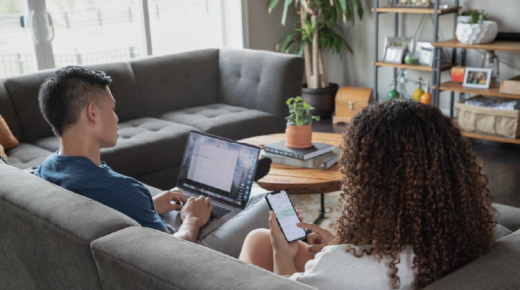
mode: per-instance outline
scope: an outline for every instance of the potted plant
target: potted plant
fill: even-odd
[[[467,44],[481,44],[488,43],[492,42],[495,38],[498,32],[498,26],[496,22],[492,21],[487,21],[487,14],[483,12],[485,11],[473,10],[463,12],[461,16],[458,17],[457,22],[456,35],[459,42]]]
[[[301,96],[294,98],[289,98],[286,103],[289,108],[290,115],[286,117],[287,121],[286,136],[287,140],[285,145],[289,148],[299,149],[312,147],[312,119],[319,121],[321,116],[312,116],[310,111],[315,109],[311,105],[303,100]]]
[[[277,45],[277,49],[287,53],[292,51],[305,58],[305,70],[307,83],[303,85],[302,98],[316,108],[315,114],[325,118],[329,117],[334,112],[335,96],[339,87],[333,83],[329,83],[327,74],[324,69],[322,51],[329,51],[335,54],[339,54],[341,60],[341,52],[344,47],[352,53],[352,49],[346,40],[339,33],[343,30],[337,23],[340,18],[344,23],[355,22],[355,12],[361,20],[363,13],[361,0],[294,0],[295,11],[300,15],[300,19],[295,25],[295,29],[285,37],[281,39]],[[284,9],[281,23],[285,26],[287,14],[293,0],[283,0]],[[269,12],[278,5],[279,0],[269,0]]]

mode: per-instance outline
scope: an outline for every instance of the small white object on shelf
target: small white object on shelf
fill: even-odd
[[[468,16],[459,16],[456,31],[456,35],[459,42],[466,44],[481,44],[493,42],[496,37],[498,32],[498,26],[496,22],[492,21],[484,21],[481,23],[472,24],[463,22],[469,21]]]

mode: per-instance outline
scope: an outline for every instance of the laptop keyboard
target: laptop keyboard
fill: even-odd
[[[211,213],[209,220],[211,222],[215,221],[219,219],[230,212],[232,211],[225,208],[214,205],[214,208]]]

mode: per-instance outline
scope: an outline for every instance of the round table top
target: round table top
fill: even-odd
[[[285,190],[289,193],[311,194],[324,193],[340,190],[342,175],[339,171],[339,166],[336,164],[327,170],[312,169],[285,165],[272,164],[269,174],[261,179],[257,183],[263,188],[269,190]],[[263,149],[263,145],[282,141],[286,140],[285,133],[275,134],[260,136],[239,140],[239,142],[245,143],[261,147]],[[312,137],[312,142],[329,144],[339,146],[342,141],[342,135],[330,133],[319,133],[315,132]]]

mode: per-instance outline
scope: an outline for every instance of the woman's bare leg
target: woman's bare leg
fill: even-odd
[[[270,231],[266,229],[257,229],[248,234],[245,240],[239,259],[249,263],[263,268],[272,272],[274,268],[273,255],[273,250],[270,238]],[[305,265],[309,260],[314,259],[315,254],[306,250],[307,246],[304,242],[298,241],[299,245],[298,252],[294,260],[295,265],[298,272],[305,272]]]

